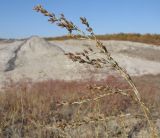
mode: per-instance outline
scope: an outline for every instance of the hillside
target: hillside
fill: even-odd
[[[1,66],[0,70],[1,82],[7,79],[4,79],[10,77],[17,81],[24,77],[30,78],[34,80],[52,79],[69,80],[82,79],[85,75],[85,78],[89,78],[88,70],[93,70],[89,66],[76,63],[73,62],[64,55],[65,53],[72,52],[81,52],[90,45],[92,45],[92,48],[96,48],[94,42],[85,41],[79,40],[72,40],[58,41],[48,42],[42,38],[36,37],[32,37],[28,39],[21,41],[16,41],[8,43],[2,44],[0,46],[0,66]],[[155,75],[160,73],[160,48],[156,46],[132,42],[118,41],[103,41],[106,46],[113,56],[119,63],[123,67],[127,70],[130,75],[135,76],[140,75],[151,74]],[[93,74],[99,78],[99,79],[104,77],[104,74],[113,74],[112,70],[108,68],[104,68],[96,71],[97,72]]]

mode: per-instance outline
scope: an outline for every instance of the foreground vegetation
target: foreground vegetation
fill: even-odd
[[[113,76],[109,76],[106,80],[98,81],[93,80],[79,81],[72,81],[68,82],[55,80],[49,80],[35,83],[30,80],[22,80],[16,83],[11,81],[8,83],[0,94],[0,137],[11,137],[15,138],[20,137],[44,138],[53,137],[67,137],[68,135],[71,137],[110,137],[132,137],[137,136],[142,137],[149,137],[149,133],[148,126],[136,102],[133,102],[132,97],[120,93],[116,90],[120,89],[129,93],[131,92],[128,85],[122,80]],[[144,84],[147,82],[136,84],[141,91],[142,99],[152,112],[153,122],[156,122],[156,118],[160,115],[159,99],[156,98],[160,96],[156,87],[154,84]],[[155,117],[155,109],[158,113]],[[83,136],[79,134],[84,132]],[[84,104],[80,104],[83,100]],[[107,88],[105,91],[106,85],[107,83]]]
[[[139,42],[143,43],[156,45],[159,46],[160,44],[160,35],[158,34],[143,34],[127,33],[120,33],[118,34],[112,34],[100,35],[96,35],[96,37],[100,40],[117,40],[128,41]],[[44,39],[51,41],[54,40],[64,40],[73,39],[73,37],[69,36],[62,36],[58,37],[50,37]]]

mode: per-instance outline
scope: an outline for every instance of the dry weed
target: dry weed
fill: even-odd
[[[39,5],[34,8],[37,12],[41,12],[44,15],[49,17],[49,19],[48,21],[55,24],[60,27],[65,28],[73,38],[76,38],[77,34],[79,37],[78,38],[84,39],[95,40],[96,45],[97,47],[104,56],[104,58],[90,58],[90,53],[97,53],[90,47],[87,49],[83,49],[85,50],[81,53],[66,53],[67,56],[74,62],[78,62],[84,64],[88,64],[93,66],[97,68],[102,68],[106,66],[106,64],[108,64],[122,76],[127,82],[134,93],[132,96],[133,98],[139,105],[144,114],[144,115],[147,120],[150,127],[150,130],[152,134],[152,137],[156,137],[156,134],[155,129],[151,120],[150,119],[150,114],[148,109],[144,104],[142,101],[138,90],[129,74],[126,71],[126,70],[119,66],[120,65],[116,62],[108,51],[107,49],[100,40],[98,40],[96,36],[85,17],[80,17],[81,22],[84,26],[85,24],[86,29],[87,30],[83,31],[79,28],[72,22],[65,18],[64,14],[61,14],[60,17],[58,17],[54,14],[49,12],[46,10],[40,5]],[[111,90],[111,93],[99,95],[96,97],[92,99],[82,99],[79,101],[74,102],[70,103],[63,103],[63,105],[74,104],[82,104],[87,102],[96,101],[99,99],[111,94],[114,94],[118,92],[118,93],[127,95],[127,92],[124,92],[120,90],[113,92],[115,91]],[[73,34],[73,32],[76,32],[76,35]],[[93,88],[96,89],[100,89],[97,87]],[[108,90],[109,92],[108,88],[104,88]]]
[[[54,14],[49,12],[46,10],[40,5],[39,5],[34,8],[37,12],[41,12],[44,15],[49,17],[49,19],[48,21],[55,24],[60,27],[65,28],[73,38],[76,38],[77,34],[79,37],[78,38],[84,39],[95,40],[96,44],[97,47],[104,56],[106,58],[90,58],[90,53],[94,53],[95,52],[90,46],[87,50],[86,48],[82,53],[67,53],[66,55],[74,62],[78,62],[84,64],[88,64],[93,66],[97,68],[102,68],[108,64],[122,76],[127,82],[134,93],[134,95],[132,95],[139,105],[144,114],[144,115],[147,120],[150,127],[150,130],[152,134],[152,137],[156,137],[156,134],[155,129],[151,120],[150,119],[150,114],[148,109],[144,104],[142,101],[138,90],[129,74],[126,71],[126,70],[119,66],[120,65],[116,62],[108,51],[107,49],[100,40],[98,40],[96,36],[85,17],[80,17],[81,22],[84,26],[85,24],[86,29],[87,30],[83,31],[77,27],[74,23],[70,21],[65,18],[64,14],[61,14],[60,17],[58,17]],[[109,94],[102,94],[104,95],[100,95],[95,98],[91,99],[83,99],[79,101],[70,103],[66,103],[69,104],[81,104],[86,102],[90,102],[90,101],[99,99]],[[76,35],[73,35],[73,32],[76,32]],[[127,95],[128,94],[124,92],[123,94]]]

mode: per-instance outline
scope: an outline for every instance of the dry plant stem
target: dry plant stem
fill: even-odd
[[[123,130],[123,137],[127,137],[126,129],[125,125],[126,127],[124,117],[125,116],[121,116],[119,119],[121,125]],[[121,111],[121,115],[125,115],[122,113]]]
[[[153,132],[153,136],[151,137],[157,137],[154,126],[153,125],[153,124],[149,118],[148,114],[149,110],[144,104],[141,100],[141,98],[139,92],[136,87],[130,76],[123,68],[119,66],[117,62],[112,58],[110,53],[108,51],[104,46],[103,43],[98,40],[97,39],[95,35],[94,34],[93,29],[91,32],[91,37],[92,35],[94,39],[95,39],[97,47],[104,51],[105,55],[106,55],[109,62],[107,63],[110,63],[119,74],[124,78],[125,78],[125,79],[131,87],[135,95],[133,96],[135,96],[135,100],[138,101],[139,105],[140,104],[141,109],[143,112],[146,118],[151,129],[151,132]],[[90,40],[92,39],[84,33],[84,32],[79,29],[76,31],[79,31],[84,36]]]
[[[148,114],[149,110],[144,104],[141,100],[141,98],[139,92],[136,87],[130,76],[123,68],[119,66],[117,62],[111,57],[111,55],[103,44],[103,43],[98,40],[97,39],[93,31],[94,30],[90,27],[88,22],[86,18],[82,17],[80,18],[82,22],[82,24],[84,24],[85,25],[87,29],[85,30],[89,30],[91,28],[91,31],[87,31],[90,32],[91,36],[95,39],[97,47],[104,51],[105,55],[106,55],[108,60],[111,65],[113,65],[114,69],[117,70],[122,77],[125,78],[128,83],[131,87],[135,95],[135,100],[138,101],[139,105],[140,104],[141,109],[143,112],[148,122],[151,129],[151,132],[153,132],[153,137],[156,137],[155,129],[153,125],[153,124],[149,118]]]
[[[21,130],[21,134],[22,132],[24,120],[24,111],[23,102],[22,91],[20,96],[21,98],[21,109],[22,119]]]
[[[139,105],[140,104],[141,109],[143,112],[147,120],[151,130],[152,133],[153,131],[152,137],[157,137],[156,134],[154,126],[150,119],[148,115],[149,110],[144,104],[141,100],[141,98],[139,92],[136,87],[129,74],[128,75],[126,71],[124,71],[124,69],[120,67],[116,61],[110,56],[111,55],[106,53],[107,56],[112,59],[113,62],[115,66],[114,66],[117,71],[119,72],[122,77],[124,77],[133,90],[133,91],[135,94],[135,100],[138,101]]]
[[[69,103],[67,102],[63,102],[59,104],[56,105],[60,106],[64,105],[63,106],[67,105],[71,105],[78,104],[79,105],[90,102],[97,101],[107,96],[110,96],[116,94],[120,94],[124,96],[128,96],[129,98],[129,95],[122,91],[116,91],[114,92],[110,92],[102,94],[100,94],[94,98],[90,98],[77,101]]]
[[[151,130],[153,136],[151,137],[156,137],[156,133],[153,124],[149,118],[148,111],[149,111],[148,109],[141,100],[140,94],[130,76],[124,69],[120,67],[116,61],[112,58],[110,54],[106,48],[103,44],[103,43],[98,40],[95,35],[86,18],[82,17],[80,19],[83,25],[84,24],[86,27],[86,31],[90,33],[90,37],[89,35],[86,35],[86,33],[80,29],[70,21],[67,20],[63,14],[61,14],[60,18],[57,18],[54,13],[50,13],[44,9],[41,5],[39,5],[34,8],[37,12],[41,12],[44,15],[49,17],[49,21],[52,23],[56,23],[56,25],[61,27],[67,29],[69,33],[70,34],[74,31],[79,33],[80,36],[87,39],[92,40],[91,36],[92,37],[93,37],[96,42],[96,46],[106,55],[107,60],[104,61],[108,63],[124,78],[131,87],[134,93],[135,100],[139,103],[140,107],[144,114],[147,120]],[[85,63],[92,65],[98,68],[100,68],[102,67],[101,63],[105,64],[99,59],[93,59],[91,60],[88,55],[88,51],[84,50],[84,53],[81,53],[80,56],[76,55],[77,54],[70,53],[68,54],[69,58],[73,60],[74,62]],[[77,104],[81,104],[87,101],[91,101],[89,98],[88,100],[77,102]],[[95,101],[98,99],[103,97],[104,95],[103,96],[99,96],[99,97],[94,99]],[[70,35],[72,36],[75,38],[74,35]],[[83,58],[84,56],[85,58],[85,59]],[[76,104],[76,102],[73,103]],[[91,51],[93,52],[92,49]]]

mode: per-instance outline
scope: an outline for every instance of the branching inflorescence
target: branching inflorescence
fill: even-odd
[[[136,87],[133,81],[130,76],[126,71],[126,70],[119,66],[120,65],[116,62],[108,51],[106,47],[101,41],[97,39],[92,27],[89,24],[89,23],[85,17],[80,17],[80,20],[83,25],[85,25],[86,29],[87,30],[83,31],[77,26],[72,22],[65,18],[64,14],[60,14],[60,17],[58,17],[53,13],[51,13],[44,9],[41,5],[37,5],[34,9],[35,10],[38,12],[42,13],[45,16],[49,17],[48,21],[53,24],[55,24],[60,27],[63,28],[65,28],[73,38],[78,38],[76,39],[82,38],[80,39],[94,40],[96,44],[96,47],[101,51],[99,52],[103,54],[103,58],[91,58],[90,56],[91,52],[93,54],[97,52],[90,47],[87,48],[89,49],[84,49],[84,51],[79,53],[66,53],[67,56],[74,62],[78,62],[82,64],[88,64],[93,66],[97,68],[102,68],[106,66],[108,64],[122,76],[127,82],[130,86],[133,92],[133,96],[135,101],[140,105],[140,107],[144,114],[145,118],[146,118],[151,129],[151,132],[153,132],[153,137],[156,137],[156,133],[153,125],[149,117],[149,113],[150,114],[148,109],[141,100],[141,98],[139,92]],[[98,100],[96,99],[112,94],[111,93],[107,94],[100,95],[96,98],[92,99],[83,99],[82,101],[76,102],[71,103],[73,104],[80,104],[91,101]],[[121,94],[128,95],[118,90],[117,92]],[[62,103],[62,105],[67,105],[70,103]],[[74,36],[74,32],[76,33]]]

